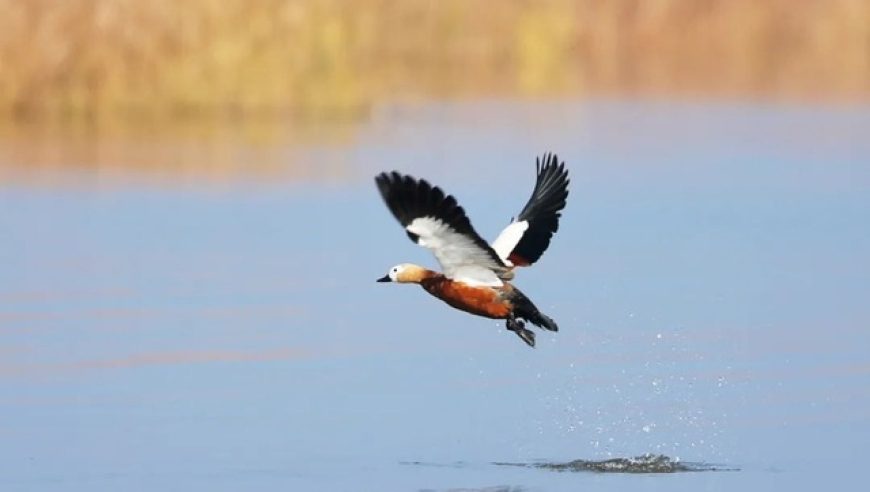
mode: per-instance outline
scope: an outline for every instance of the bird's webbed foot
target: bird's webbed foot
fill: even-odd
[[[522,321],[512,317],[507,319],[506,326],[507,330],[512,331],[518,335],[521,339],[531,347],[535,348],[535,335],[532,331],[525,328],[525,323]]]

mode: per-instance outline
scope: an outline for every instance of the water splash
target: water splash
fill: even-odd
[[[493,465],[504,466],[514,466],[543,469],[561,472],[587,472],[610,473],[668,473],[714,471],[740,471],[736,468],[727,467],[711,464],[682,462],[678,459],[673,459],[664,455],[645,454],[631,458],[616,458],[598,461],[580,459],[567,462],[545,462],[523,463],[494,462]]]

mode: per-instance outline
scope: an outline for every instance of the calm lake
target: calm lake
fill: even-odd
[[[368,491],[783,490],[857,489],[870,445],[870,106],[621,100],[405,104],[376,108],[359,123],[328,126],[302,136],[291,126],[258,131],[229,126],[209,133],[143,136],[5,132],[0,134],[0,485],[2,491],[221,491],[254,490]],[[571,192],[559,232],[538,265],[519,272],[515,283],[562,327],[556,334],[537,331],[538,347],[532,350],[499,323],[452,310],[415,287],[375,283],[393,264],[406,261],[437,267],[429,252],[412,244],[384,206],[372,181],[377,172],[395,169],[429,179],[457,197],[480,234],[491,240],[522,206],[533,188],[535,156],[556,151],[571,170]],[[634,457],[650,453],[715,471],[657,474],[558,471],[535,465]]]

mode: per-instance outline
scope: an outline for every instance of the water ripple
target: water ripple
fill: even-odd
[[[523,463],[495,462],[494,465],[503,466],[513,466],[543,469],[561,472],[587,472],[610,473],[665,473],[688,472],[717,471],[740,471],[736,468],[712,464],[683,462],[678,459],[674,459],[664,455],[645,454],[631,458],[616,458],[598,461],[580,459],[567,462],[545,462]]]

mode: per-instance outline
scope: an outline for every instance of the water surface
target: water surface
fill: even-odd
[[[870,218],[870,108],[621,100],[588,102],[474,102],[384,107],[342,139],[203,140],[182,138],[111,146],[96,135],[70,139],[8,137],[2,145],[0,320],[0,486],[5,490],[575,490],[579,488],[679,490],[809,490],[857,483],[870,446],[870,333],[868,329]],[[434,259],[407,240],[378,197],[371,176],[393,168],[430,179],[458,197],[481,234],[493,239],[531,192],[534,156],[552,149],[565,159],[572,172],[571,194],[561,229],[540,263],[518,275],[517,284],[563,328],[558,334],[540,333],[534,351],[497,323],[451,310],[415,288],[374,283],[394,262],[413,261],[434,267]],[[535,466],[498,466],[628,458],[648,453],[738,471],[647,475],[568,473]],[[44,149],[55,145],[77,165],[47,165]]]

